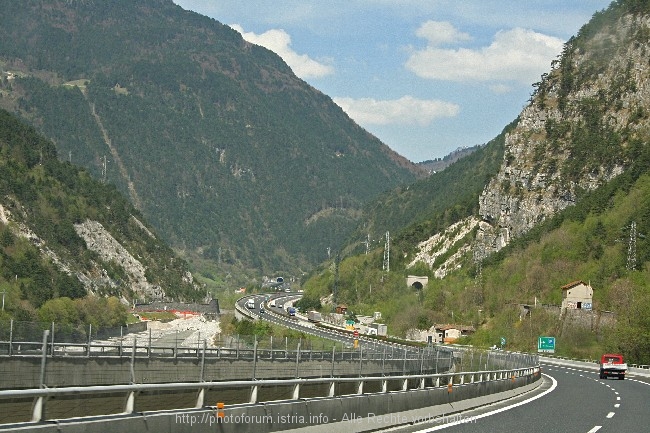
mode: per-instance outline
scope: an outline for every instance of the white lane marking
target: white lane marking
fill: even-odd
[[[619,397],[616,398],[618,402],[619,401],[621,400],[621,399],[620,395]]]
[[[615,404],[614,407],[616,408],[620,408],[620,404]]]
[[[615,414],[615,412],[609,412],[607,416],[607,418],[612,418]]]
[[[594,433],[601,429],[603,427],[601,426],[595,426],[595,427],[588,431],[587,433]]]
[[[460,424],[466,424],[470,420],[473,422],[478,419],[493,415],[526,404],[544,396],[554,390],[557,386],[557,381],[551,376],[541,373],[548,378],[551,379],[552,383],[551,387],[547,390],[540,394],[515,404],[478,415],[470,417],[428,429],[420,430],[412,433],[427,433],[443,429]]]

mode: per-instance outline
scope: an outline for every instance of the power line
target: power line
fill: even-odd
[[[627,266],[627,270],[636,270],[636,263],[637,259],[636,254],[636,239],[637,235],[636,222],[632,221],[630,228],[630,235],[628,245]]]
[[[383,270],[387,272],[390,272],[390,236],[388,230],[386,233],[384,253],[383,264]]]

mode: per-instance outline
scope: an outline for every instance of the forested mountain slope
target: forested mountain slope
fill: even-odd
[[[23,312],[39,307],[49,300],[60,297],[81,298],[90,293],[101,296],[115,296],[127,304],[139,300],[167,298],[187,301],[204,299],[205,293],[194,281],[186,262],[178,258],[160,238],[137,210],[112,185],[105,185],[92,178],[87,171],[57,159],[54,145],[8,112],[0,109],[0,285],[6,296],[6,311],[19,320],[36,320]]]
[[[364,203],[386,190],[413,180],[422,171],[355,124],[332,100],[296,77],[278,55],[244,41],[238,33],[216,21],[182,9],[168,0],[63,1],[27,0],[18,2],[2,0],[0,22],[1,105],[32,123],[40,131],[55,142],[60,158],[87,168],[94,177],[117,186],[174,247],[224,263],[266,271],[308,268],[325,257],[326,247],[335,247],[352,231]]]

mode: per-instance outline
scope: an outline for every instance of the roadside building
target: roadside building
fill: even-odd
[[[410,329],[407,334],[407,338],[413,340],[426,342],[430,344],[451,344],[455,342],[463,336],[471,335],[475,332],[475,328],[471,326],[448,324],[436,324],[425,330]]]
[[[438,335],[442,335],[442,342],[446,344],[452,344],[456,342],[459,338],[473,334],[475,332],[475,328],[473,326],[455,325],[448,324],[448,325],[437,326],[436,329],[438,331]]]
[[[588,284],[582,281],[575,281],[561,287],[562,291],[562,303],[561,307],[562,311],[569,309],[588,310],[592,310],[593,306],[593,288]]]

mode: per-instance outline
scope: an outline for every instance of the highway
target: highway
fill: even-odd
[[[650,378],[631,374],[624,380],[599,379],[597,367],[570,367],[554,364],[542,364],[544,375],[544,385],[535,391],[519,397],[470,411],[429,420],[418,424],[390,430],[401,433],[422,433],[443,430],[449,432],[470,432],[493,433],[511,432],[532,433],[566,433],[645,432],[650,431],[650,411],[648,411],[648,398],[650,394]]]
[[[290,302],[298,300],[303,295],[299,293],[280,293],[271,295],[269,300],[266,304],[264,313],[260,313],[260,307],[265,299],[265,295],[255,295],[240,299],[238,303],[242,309],[247,310],[257,318],[302,332],[338,342],[352,348],[354,339],[351,335],[321,328],[314,325],[314,324],[298,318],[291,318],[286,314],[285,305]],[[365,350],[383,351],[385,348],[389,351],[399,350],[400,352],[404,350],[417,353],[417,350],[407,346],[400,346],[396,350],[396,345],[384,343],[375,339],[366,339],[363,335],[358,338],[360,347]],[[247,309],[245,305],[247,300],[253,298],[255,305],[255,309]],[[269,305],[273,299],[275,302],[275,308]]]

